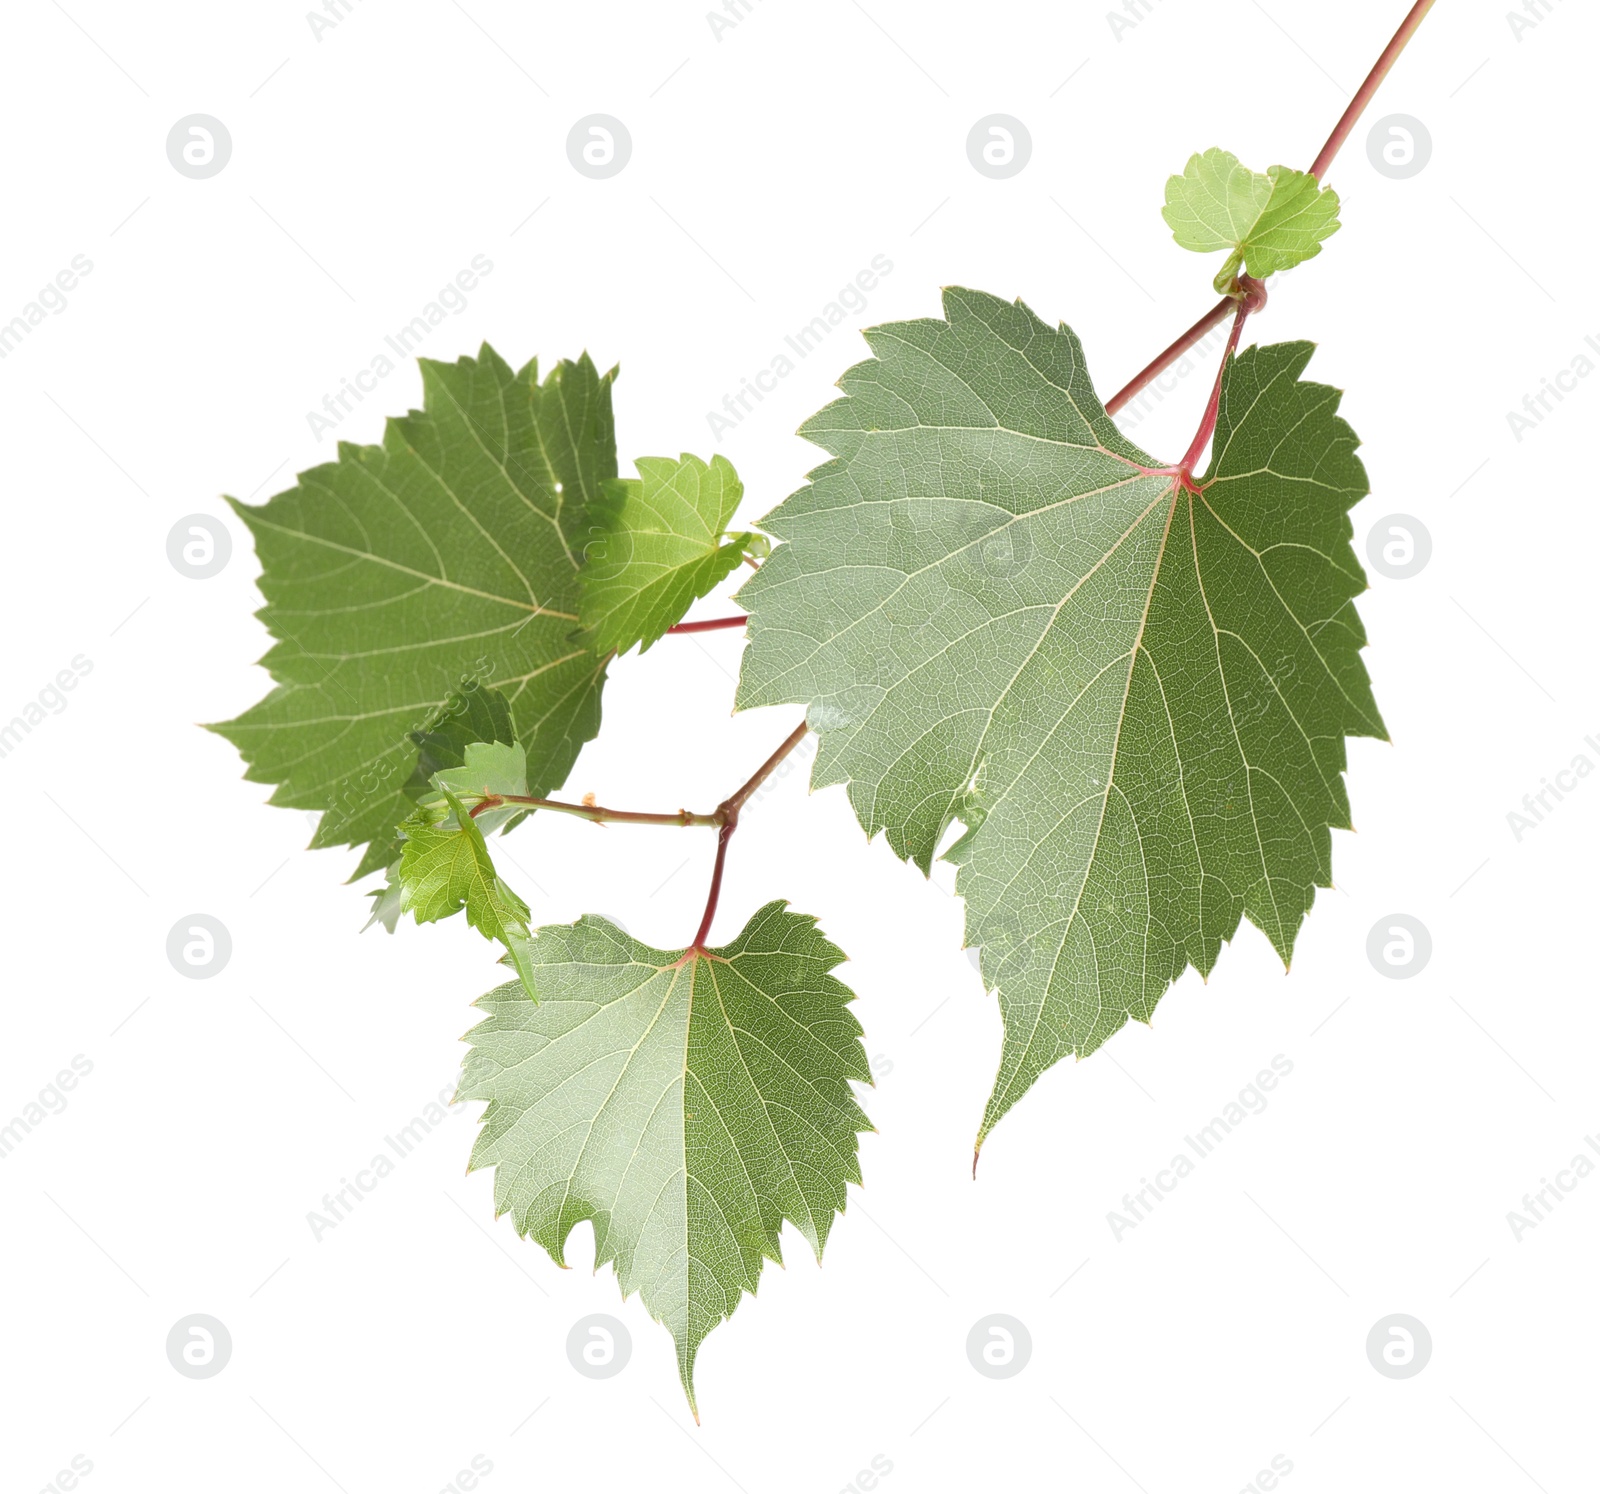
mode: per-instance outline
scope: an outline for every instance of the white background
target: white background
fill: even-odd
[[[552,7],[501,0],[361,0],[318,41],[297,4],[13,0],[5,12],[6,233],[0,245],[0,322],[81,253],[94,270],[0,365],[8,547],[0,721],[84,655],[93,671],[5,758],[7,971],[0,1124],[81,1053],[93,1071],[1,1160],[0,1486],[33,1494],[80,1456],[88,1490],[444,1491],[477,1454],[494,1465],[481,1487],[835,1493],[881,1456],[886,1490],[1241,1491],[1279,1456],[1289,1491],[1593,1489],[1596,1179],[1517,1239],[1506,1216],[1600,1131],[1593,937],[1597,775],[1516,841],[1506,815],[1600,736],[1594,661],[1594,378],[1517,441],[1505,416],[1599,335],[1589,181],[1599,17],[1568,0],[1517,39],[1500,0],[1442,0],[1334,168],[1346,225],[1318,260],[1279,282],[1251,337],[1318,339],[1311,375],[1343,387],[1375,491],[1354,513],[1357,542],[1386,514],[1416,515],[1434,537],[1428,568],[1364,596],[1371,672],[1394,742],[1351,744],[1354,817],[1286,976],[1255,929],[1086,1062],[1053,1070],[993,1134],[974,1184],[970,1144],[999,1050],[998,1016],[961,947],[960,904],[861,836],[839,789],[808,797],[798,771],[758,803],[735,842],[719,937],[769,897],[787,897],[840,943],[878,1073],[864,1173],[818,1271],[801,1240],[701,1354],[697,1430],[677,1387],[667,1335],[588,1263],[584,1228],[564,1274],[492,1215],[489,1175],[463,1176],[477,1107],[461,1107],[320,1242],[306,1216],[454,1079],[471,1000],[500,979],[492,948],[461,924],[368,935],[348,853],[305,853],[306,816],[266,806],[229,744],[193,724],[232,717],[267,688],[249,537],[217,495],[265,498],[332,451],[305,418],[478,253],[494,268],[424,351],[615,360],[621,455],[724,451],[744,477],[751,520],[798,486],[817,452],[791,433],[865,349],[853,327],[935,312],[943,283],[1013,295],[1077,328],[1107,394],[1208,305],[1211,263],[1175,248],[1159,216],[1163,179],[1201,147],[1305,166],[1404,11],[1400,0],[1158,2],[1118,39],[1100,4],[754,3],[718,40],[699,1]],[[792,708],[729,719],[739,634],[670,640],[613,668],[603,729],[568,786],[639,807],[714,804],[789,730]],[[604,830],[549,817],[501,843],[541,922],[602,911],[654,944],[683,945],[702,902],[712,843],[702,832]],[[879,253],[894,264],[867,306],[717,445],[705,417]],[[1294,1071],[1145,1221],[1116,1239],[1108,1215],[1279,1053]],[[635,148],[621,175],[592,182],[567,164],[567,130],[595,111],[625,120]],[[605,1382],[575,1374],[563,1349],[571,1324],[601,1311],[629,1325],[633,1360]],[[167,562],[167,531],[192,512],[226,518],[235,553],[219,576],[196,582]],[[1426,122],[1434,154],[1419,176],[1391,181],[1368,164],[1367,125],[1394,112]],[[994,182],[967,163],[966,131],[994,111],[1023,119],[1034,142],[1026,170]],[[164,953],[169,928],[202,911],[232,931],[232,960],[213,980],[182,979]],[[1027,1324],[1033,1357],[1014,1379],[983,1379],[965,1358],[968,1329],[994,1311]],[[228,1325],[233,1358],[215,1379],[181,1378],[163,1351],[169,1328],[196,1312]],[[1427,924],[1433,959],[1411,980],[1382,979],[1365,955],[1369,929],[1396,911]],[[1410,1380],[1378,1375],[1363,1347],[1374,1323],[1399,1311],[1428,1325],[1433,1358]],[[204,182],[168,165],[167,130],[196,111],[226,122],[233,158]],[[1170,459],[1194,428],[1210,367],[1179,383],[1137,439]],[[405,367],[338,428],[366,442],[420,390]]]

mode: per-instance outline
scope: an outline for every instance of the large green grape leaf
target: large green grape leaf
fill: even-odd
[[[732,944],[695,955],[649,948],[601,917],[537,930],[528,952],[537,1003],[513,982],[479,1000],[488,1017],[467,1035],[472,1046],[457,1099],[488,1101],[470,1167],[494,1167],[495,1208],[563,1264],[566,1239],[579,1220],[593,1219],[596,1265],[612,1261],[624,1296],[640,1290],[646,1308],[673,1333],[683,1387],[694,1407],[694,1362],[702,1341],[756,1286],[765,1259],[781,1262],[779,1232],[785,1218],[798,1227],[820,1259],[835,1213],[844,1210],[846,1183],[859,1181],[856,1133],[870,1128],[848,1082],[871,1083],[859,1026],[847,1008],[853,996],[830,972],[844,957],[807,918],[774,901],[757,912]]]
[[[646,457],[636,460],[640,478],[609,482],[581,577],[582,597],[580,613],[595,651],[623,653],[637,643],[645,652],[701,598],[733,570],[758,536],[725,533],[744,490],[728,460],[718,454],[709,464],[686,452],[679,459]]]
[[[1216,277],[1216,289],[1225,290],[1242,264],[1258,279],[1287,269],[1320,253],[1321,242],[1339,229],[1339,197],[1332,189],[1324,188],[1308,173],[1277,165],[1264,174],[1251,171],[1229,152],[1214,148],[1191,156],[1182,174],[1168,177],[1163,215],[1180,246],[1199,252],[1232,251]]]
[[[1286,962],[1315,887],[1330,885],[1330,826],[1348,827],[1344,737],[1385,734],[1359,653],[1366,639],[1351,600],[1365,587],[1346,512],[1368,489],[1335,389],[1300,381],[1310,343],[1248,349],[1227,366],[1211,467],[1193,491],[1121,436],[1094,393],[1076,335],[989,295],[953,288],[944,293],[945,318],[890,324],[866,332],[875,357],[845,373],[840,398],[801,429],[833,457],[761,524],[783,542],[738,596],[751,614],[738,705],[802,702],[821,737],[813,784],[846,784],[861,825],[926,870],[953,820],[968,828],[951,852],[985,983],[997,991],[1004,1023],[1003,1056],[978,1141],[1051,1063],[1095,1049],[1131,1017],[1147,1020],[1166,987],[1190,964],[1207,973],[1244,915],[1263,929]]]
[[[572,635],[579,626],[579,568],[594,509],[616,469],[610,382],[587,357],[558,364],[541,385],[534,362],[516,373],[486,344],[477,356],[448,363],[420,360],[425,408],[388,422],[382,446],[339,445],[338,460],[301,473],[295,486],[257,507],[233,503],[255,538],[266,605],[259,614],[278,641],[262,660],[278,685],[257,705],[217,728],[245,755],[250,780],[277,784],[272,803],[324,812],[313,845],[369,844],[356,875],[386,865],[396,853],[395,828],[413,807],[406,790],[419,760],[415,732],[428,732],[466,681],[504,692],[535,794],[546,795],[564,780],[582,744],[597,732],[605,661]]]

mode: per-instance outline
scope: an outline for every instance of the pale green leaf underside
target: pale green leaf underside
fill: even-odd
[[[1206,973],[1244,915],[1264,930],[1286,961],[1316,886],[1330,884],[1330,826],[1346,826],[1345,736],[1384,734],[1359,652],[1366,640],[1351,599],[1365,587],[1346,512],[1368,489],[1334,390],[1297,380],[1312,351],[1306,342],[1247,350],[1229,366],[1204,494],[1186,495],[1118,431],[1094,393],[1075,334],[990,295],[955,288],[944,292],[945,318],[890,324],[865,333],[875,356],[841,378],[844,395],[801,429],[833,457],[761,524],[783,542],[738,596],[751,615],[737,704],[803,703],[821,737],[813,784],[845,784],[862,826],[926,870],[953,820],[968,831],[951,853],[986,985],[997,990],[1005,1028],[1001,1065],[979,1141],[1051,1063],[1095,1049],[1131,1017],[1143,1019],[1188,964]]]
[[[394,934],[404,910],[400,877],[400,860],[398,856],[386,869],[384,882],[371,888],[367,894],[372,900],[368,920],[363,926],[363,932],[380,923],[390,935]]]
[[[278,641],[263,659],[277,686],[263,701],[218,729],[242,751],[251,780],[277,784],[272,803],[324,811],[314,845],[371,843],[356,874],[384,865],[394,856],[395,828],[413,807],[405,791],[419,757],[412,733],[425,729],[465,680],[504,691],[535,793],[547,794],[564,780],[579,749],[597,731],[604,661],[572,636],[579,625],[578,570],[593,508],[616,469],[609,374],[600,376],[588,358],[558,364],[542,385],[534,363],[516,373],[485,344],[478,357],[444,363],[421,359],[425,409],[388,421],[382,446],[339,445],[338,460],[301,473],[295,486],[260,506],[233,505],[255,536],[267,606],[259,614]]]
[[[1230,153],[1215,148],[1191,156],[1182,174],[1168,177],[1163,215],[1180,246],[1200,252],[1232,251],[1216,278],[1219,289],[1224,289],[1243,263],[1251,275],[1261,279],[1319,254],[1321,242],[1338,229],[1339,198],[1332,189],[1323,188],[1307,173],[1276,165],[1265,174],[1253,172]]]
[[[765,1259],[779,1260],[779,1226],[789,1219],[820,1255],[849,1181],[859,1183],[856,1133],[869,1128],[848,1081],[871,1082],[848,989],[829,973],[844,955],[806,918],[774,902],[757,912],[732,944],[680,964],[684,952],[650,949],[600,917],[538,930],[529,953],[538,1003],[513,983],[478,1001],[489,1017],[467,1035],[472,1045],[458,1099],[489,1101],[470,1167],[494,1167],[495,1206],[561,1263],[570,1230],[583,1218],[594,1221],[596,1263],[613,1262],[624,1297],[640,1290],[646,1308],[674,1334],[681,1378],[692,1405],[694,1359],[703,1340],[756,1286]]]
[[[403,838],[398,873],[400,913],[411,912],[419,924],[442,920],[464,910],[468,923],[489,939],[501,942],[529,997],[537,996],[528,956],[532,937],[527,904],[500,878],[487,848],[482,831],[453,792],[443,790],[441,803],[421,805],[402,825]]]
[[[1271,179],[1244,166],[1232,153],[1214,148],[1191,156],[1182,174],[1167,178],[1163,215],[1180,246],[1202,253],[1243,245],[1266,208],[1272,194]]]
[[[528,795],[526,754],[520,746],[502,743],[473,743],[465,749],[463,763],[458,767],[443,769],[435,775],[434,784],[439,797],[482,798],[494,795]],[[475,823],[485,836],[508,821],[525,813],[525,807],[510,805],[488,809],[476,816]],[[430,797],[424,796],[421,802],[428,803]]]
[[[751,536],[724,534],[744,492],[731,464],[719,454],[708,464],[687,452],[678,459],[649,457],[636,460],[640,478],[607,483],[607,501],[595,536],[586,546],[587,562],[582,573],[581,615],[591,644],[598,653],[624,652],[637,643],[644,652],[681,618],[694,601],[706,595],[738,565]]]

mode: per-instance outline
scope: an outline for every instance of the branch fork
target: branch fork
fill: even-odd
[[[597,824],[616,823],[673,826],[714,826],[718,828],[717,849],[710,888],[702,919],[683,959],[709,955],[706,943],[719,901],[729,843],[739,823],[741,811],[750,798],[804,738],[810,728],[803,720],[744,784],[709,812],[700,813],[682,809],[671,812],[648,812],[616,810],[587,801],[574,803],[527,795],[486,793],[467,812],[474,819],[483,812],[508,805],[550,810],[583,818]]]

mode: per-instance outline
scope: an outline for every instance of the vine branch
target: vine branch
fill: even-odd
[[[689,634],[744,626],[748,620],[746,614],[678,624],[666,629],[666,635]]]
[[[619,810],[585,802],[574,803],[526,795],[506,794],[487,794],[468,811],[471,818],[491,809],[511,805],[542,809],[569,814],[597,823],[615,822],[648,825],[688,826],[721,824],[715,813],[697,813],[682,809],[677,811],[656,813]]]
[[[803,721],[740,788],[709,812],[646,812],[618,810],[588,802],[573,803],[526,795],[487,794],[468,811],[473,818],[492,808],[515,805],[566,813],[598,823],[718,827],[717,849],[709,891],[702,918],[684,959],[703,953],[718,906],[729,845],[746,802],[805,736],[809,728]],[[1193,489],[1193,470],[1214,433],[1219,411],[1223,372],[1237,349],[1246,318],[1266,305],[1265,285],[1248,275],[1240,275],[1232,290],[1106,401],[1106,413],[1114,415],[1155,378],[1231,315],[1233,323],[1199,428],[1174,474],[1176,482]],[[1309,175],[1320,181],[1435,1],[1416,0],[1336,124],[1310,168]],[[675,624],[667,634],[692,634],[747,626],[748,616],[739,615]]]
[[[1310,175],[1320,180],[1389,72],[1433,5],[1434,0],[1417,0],[1343,114],[1310,168]]]
[[[1416,0],[1343,114],[1311,166],[1309,174],[1320,181],[1371,100],[1431,8],[1435,0]],[[1108,414],[1115,414],[1155,378],[1237,309],[1237,297],[1226,296],[1138,373],[1104,405]]]
[[[1232,298],[1225,296],[1202,317],[1141,370],[1120,390],[1107,401],[1105,408],[1108,414],[1114,415],[1158,375],[1200,341],[1215,327],[1235,311],[1238,303]]]

